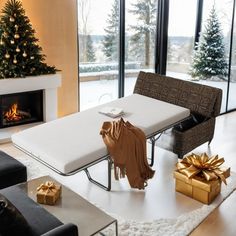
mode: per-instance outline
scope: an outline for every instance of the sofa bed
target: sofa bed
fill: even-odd
[[[176,136],[173,150],[180,158],[185,154],[201,144],[212,140],[214,133],[215,121],[215,117],[219,114],[220,110],[222,91],[219,89],[152,73],[147,73],[141,71],[138,76],[134,90],[134,94],[87,110],[63,117],[58,119],[17,133],[12,136],[12,141],[15,146],[38,160],[61,175],[72,175],[84,169],[90,181],[107,190],[111,190],[111,160],[105,145],[99,133],[104,121],[110,121],[114,119],[99,113],[104,106],[118,107],[123,109],[124,113],[121,117],[143,130],[147,138],[152,140],[153,151],[156,139],[155,136],[163,131],[172,127]],[[99,183],[92,178],[88,172],[88,168],[104,160],[108,160],[108,181],[107,186]],[[190,123],[190,128],[186,129],[186,121]]]

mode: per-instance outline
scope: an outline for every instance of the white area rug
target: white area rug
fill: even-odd
[[[221,197],[221,201],[215,201],[210,205],[204,205],[198,209],[182,215],[176,218],[170,219],[161,219],[144,222],[139,222],[131,220],[126,220],[116,215],[108,213],[118,220],[119,236],[157,236],[161,235],[170,236],[182,236],[187,235],[203,221],[217,206],[221,204],[224,199],[228,197],[236,188],[236,174],[231,172],[231,176],[227,180],[228,185],[226,186],[222,185]],[[25,156],[18,156],[17,159],[25,165],[27,166],[28,174],[28,178],[31,179],[39,177],[44,175],[48,175],[47,167],[43,168],[37,164],[38,162],[30,158],[25,158]],[[103,231],[105,234],[111,236],[115,235],[113,226],[112,226]]]
[[[231,177],[227,179],[227,187],[222,186],[221,197],[222,195],[222,201],[219,202],[215,201],[209,205],[204,205],[200,208],[186,214],[183,214],[177,218],[173,219],[161,219],[150,221],[144,222],[140,222],[129,220],[125,220],[118,217],[114,215],[112,216],[118,219],[119,235],[122,236],[157,236],[161,235],[170,236],[182,236],[190,234],[207,216],[227,198],[236,188],[236,174],[231,172]],[[113,229],[109,228],[105,231],[108,236],[114,235]]]

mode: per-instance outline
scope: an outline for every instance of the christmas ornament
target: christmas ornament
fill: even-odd
[[[32,56],[29,58],[33,60],[33,59],[36,57]]]
[[[13,26],[17,29],[15,30],[18,31],[18,25]]]
[[[23,57],[27,57],[27,55],[25,51],[24,51],[23,55],[22,53]]]
[[[26,46],[28,44],[26,42],[22,45]]]
[[[14,57],[13,63],[16,64],[17,64],[16,54]]]
[[[8,52],[5,54],[5,58],[8,59],[10,58],[10,56]]]
[[[32,69],[31,67],[31,73],[35,71],[35,70],[34,66]]]
[[[15,39],[19,39],[20,37],[20,36],[17,32],[14,36]]]
[[[2,39],[2,38],[1,36],[0,45],[3,45],[4,43]]]
[[[14,22],[15,20],[15,18],[11,16],[10,18],[10,22]]]
[[[14,40],[10,40],[10,43],[13,44],[16,42]]]
[[[19,47],[17,45],[16,52],[20,52],[21,51]]]

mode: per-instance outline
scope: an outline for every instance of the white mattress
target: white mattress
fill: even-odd
[[[12,135],[12,142],[24,150],[45,162],[59,171],[65,174],[71,172],[108,154],[106,147],[99,132],[104,121],[114,120],[107,116],[99,113],[100,109],[105,106],[118,107],[122,108],[125,113],[123,116],[124,120],[127,120],[144,131],[147,136],[170,125],[179,121],[189,116],[190,112],[188,109],[137,94],[133,94],[133,95],[119,99],[109,103],[81,112],[77,113],[40,125],[28,129]]]

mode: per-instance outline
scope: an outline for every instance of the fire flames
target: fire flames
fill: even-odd
[[[4,118],[7,119],[5,120],[9,122],[10,121],[18,121],[24,118],[22,114],[20,114],[20,112],[18,110],[18,104],[16,103],[14,103],[6,113],[5,111]]]

